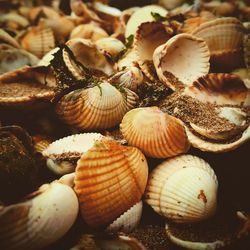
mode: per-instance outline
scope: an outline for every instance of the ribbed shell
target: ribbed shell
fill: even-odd
[[[111,224],[107,227],[106,231],[111,232],[117,232],[121,231],[127,233],[128,233],[134,230],[139,224],[141,219],[143,206],[143,202],[141,201],[137,203],[129,209],[119,217]]]
[[[19,48],[20,46],[17,41],[4,30],[2,29],[0,29],[0,43],[5,43],[10,45],[16,48]]]
[[[134,147],[125,147],[112,140],[103,140],[81,157],[77,164],[74,189],[77,194],[80,204],[80,208],[83,219],[85,220],[87,224],[93,227],[97,227],[110,224],[133,205],[140,201],[146,186],[148,174],[148,169],[147,162],[141,151]]]
[[[189,86],[185,89],[184,93],[197,99],[202,102],[208,102],[213,103],[217,105],[234,105],[241,106],[242,104],[245,106],[250,106],[250,89],[247,88],[244,83],[239,76],[231,74],[218,73],[210,73],[205,76],[201,77],[195,81]]]
[[[77,198],[73,190],[69,187],[55,182],[50,184],[43,185],[38,191],[37,196],[35,192],[35,197],[25,202],[5,207],[0,211],[0,249],[39,249],[49,245],[62,237],[72,226],[78,214],[78,203]]]
[[[37,26],[39,27],[32,27],[27,33],[21,40],[21,46],[26,50],[30,52],[40,58],[42,58],[44,55],[55,47],[55,41],[53,31],[49,28],[44,28]]]
[[[171,36],[172,35],[167,32],[167,26],[163,24],[160,22],[145,22],[147,23],[142,23],[138,28],[135,36],[134,43],[134,50],[136,51],[137,57],[137,62],[138,62],[141,69],[149,79],[153,80],[157,77],[155,77],[156,73],[154,69],[152,69],[153,63],[153,54],[155,49],[162,44],[166,43],[166,42]]]
[[[103,82],[98,86],[91,88],[83,90],[77,90],[70,93],[63,97],[57,105],[56,110],[58,114],[66,123],[74,126],[83,130],[104,129],[113,127],[119,123],[126,112],[131,109],[135,107],[138,98],[136,94],[128,89],[124,89],[126,93],[122,93],[116,88],[107,82]]]
[[[223,67],[224,70],[231,70],[237,67],[240,67],[243,62],[243,53],[242,55],[243,47],[244,27],[240,21],[236,18],[230,17],[224,17],[222,18],[218,18],[214,20],[207,22],[203,24],[192,32],[193,35],[201,38],[206,41],[210,51],[211,59],[211,64],[214,64],[216,68]]]
[[[159,214],[177,223],[196,222],[209,218],[215,213],[217,201],[217,191],[218,185],[217,178],[213,170],[209,165],[209,164],[200,158],[190,155],[181,155],[183,156],[178,156],[165,161],[153,170],[150,175],[145,194],[146,202]]]
[[[176,86],[165,76],[164,72],[170,72],[182,82],[187,86],[200,77],[207,74],[209,71],[210,64],[209,63],[209,50],[204,40],[201,39],[188,34],[183,33],[175,36],[170,39],[164,44],[158,47],[154,52],[153,59],[157,74],[160,80],[174,90]]]
[[[183,153],[187,152],[189,148],[189,142],[188,142],[184,127],[180,121],[174,117],[162,112],[158,107],[147,107],[145,108],[137,108],[130,111],[125,115],[120,126],[123,135],[130,145],[135,146],[142,150],[147,156],[158,158],[164,158],[174,156]]]

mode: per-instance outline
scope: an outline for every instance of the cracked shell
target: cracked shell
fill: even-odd
[[[196,222],[210,218],[216,212],[217,202],[217,194],[218,184],[216,175],[210,165],[202,159],[198,157],[190,155],[181,155],[183,156],[178,156],[165,161],[155,168],[150,175],[145,194],[145,200],[156,212],[172,221],[179,223]]]

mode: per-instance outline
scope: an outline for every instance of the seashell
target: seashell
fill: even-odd
[[[235,11],[237,11],[237,5],[232,2],[226,2],[216,1],[213,1],[209,2],[203,2],[202,5],[203,8],[214,13],[218,16],[233,16],[235,15]]]
[[[125,147],[114,141],[109,139],[108,139],[97,142],[88,152],[81,156],[80,160],[77,162],[76,175],[74,181],[75,184],[74,189],[79,199],[81,214],[86,223],[93,227],[98,227],[108,225],[129,209],[131,207],[140,201],[144,192],[146,186],[148,174],[148,167],[146,159],[139,149],[132,147]]]
[[[121,16],[122,12],[117,8],[109,6],[100,2],[93,2],[93,7],[96,12],[101,12],[99,13],[105,14],[111,16],[117,17]]]
[[[85,24],[81,24],[75,27],[72,31],[70,35],[70,39],[78,38],[89,39],[93,42],[95,42],[98,40],[109,36],[107,32],[96,23],[92,22]]]
[[[28,17],[31,22],[35,22],[39,20],[38,19],[42,17],[43,18],[54,20],[59,19],[61,17],[59,13],[54,9],[48,6],[43,6],[45,5],[31,8],[29,12],[28,13]]]
[[[40,59],[37,65],[40,66],[48,66],[50,65],[50,61],[54,58],[54,54],[58,51],[59,51],[59,49],[61,48],[57,47],[51,50],[42,57],[42,59]]]
[[[144,77],[142,71],[137,67],[133,66],[117,73],[109,79],[110,82],[115,84],[119,84],[119,86],[130,89],[130,90],[135,91],[137,90],[138,86],[142,84],[144,80]]]
[[[61,99],[57,105],[56,110],[57,114],[68,124],[72,125],[83,130],[89,130],[110,128],[113,127],[119,123],[126,112],[134,107],[135,107],[138,98],[136,94],[128,89],[124,89],[124,93],[120,92],[115,86],[113,86],[107,82],[103,82],[98,86],[83,90],[82,89],[74,91],[66,95]]]
[[[100,51],[93,43],[88,40],[84,39],[76,38],[68,41],[66,44],[73,53],[75,57],[81,64],[87,68],[98,70],[103,72],[108,75],[110,75],[113,73],[113,69],[111,65],[110,65],[105,57]],[[64,52],[63,57],[65,60],[65,54]]]
[[[186,0],[158,0],[158,4],[169,10],[171,10],[178,7],[178,6],[182,5],[185,1]]]
[[[192,132],[188,127],[185,127],[189,142],[190,142],[192,146],[206,152],[217,152],[215,153],[227,152],[231,151],[237,148],[250,139],[250,126],[248,126],[243,132],[238,139],[232,142],[219,142],[213,141],[213,142],[205,140],[200,137]]]
[[[76,167],[76,163],[80,158],[82,154],[86,152],[94,145],[96,141],[104,137],[98,133],[87,133],[85,134],[78,134],[62,138],[62,139],[55,141],[49,145],[46,149],[42,151],[43,156],[47,159],[47,165],[50,170],[59,175],[70,173],[74,171]]]
[[[38,58],[32,54],[27,52],[27,51],[20,49],[12,48],[8,49],[9,48],[0,50],[0,74],[5,73],[10,71],[15,70],[24,66],[28,65],[32,66],[37,64],[38,60]]]
[[[5,14],[2,14],[0,17],[0,23],[2,28],[3,26],[7,28],[13,29],[15,30],[24,28],[28,26],[29,24],[28,20],[24,17],[15,13],[9,13]]]
[[[236,68],[240,67],[243,63],[242,56],[243,45],[244,27],[242,23],[236,18],[230,17],[226,17],[222,18],[218,18],[208,22],[202,24],[196,29],[191,34],[203,39],[207,44],[209,48],[211,58],[210,59],[211,66],[212,66],[220,72],[225,71],[231,71]]]
[[[22,47],[23,48],[28,51],[40,58],[46,54],[48,52],[55,47],[55,41],[53,31],[49,28],[44,28],[37,26],[38,27],[33,27],[28,30],[28,31],[21,40],[20,43]]]
[[[219,105],[233,105],[242,106],[240,105],[249,106],[250,104],[250,89],[247,88],[241,78],[236,75],[220,73],[216,74],[217,73],[211,73],[199,78],[193,84],[185,88],[184,94],[195,98],[202,102],[206,102],[213,103]]]
[[[211,12],[205,11],[201,11],[201,13],[196,17],[192,17],[185,20],[181,29],[182,32],[185,33],[192,33],[194,29],[195,29],[200,26],[200,25],[204,23],[212,20],[216,18]]]
[[[187,152],[189,148],[189,142],[188,142],[184,127],[180,121],[174,117],[162,112],[158,107],[147,107],[145,108],[140,108],[134,109],[130,111],[124,116],[120,126],[121,131],[124,137],[130,145],[138,147],[144,154],[150,157],[159,158],[164,158],[174,156],[183,153]]]
[[[129,233],[133,231],[139,224],[141,219],[143,206],[143,202],[141,201],[137,203],[129,209],[119,217],[112,223],[107,227],[106,231],[115,233],[116,232],[121,232]]]
[[[34,144],[34,148],[37,153],[42,153],[52,142],[51,138],[47,137],[48,136],[37,135],[36,136],[32,136],[32,137]]]
[[[126,46],[119,40],[115,38],[111,37],[106,37],[108,38],[102,38],[100,39],[95,43],[98,49],[102,51],[108,57],[112,59],[112,61],[116,61],[116,60],[126,48]]]
[[[137,61],[138,57],[136,51],[133,49],[128,49],[127,51],[120,60],[119,59],[116,65],[116,69],[117,71],[121,71],[127,68],[129,68],[133,67],[137,65]]]
[[[246,80],[247,80],[249,74],[249,70],[245,68],[239,68],[231,72],[231,74],[239,76],[239,77],[245,81]]]
[[[2,29],[0,29],[0,43],[5,43],[10,45],[16,48],[20,48],[20,46],[16,40],[4,30]]]
[[[139,10],[141,8],[136,6],[135,7],[131,7],[122,11],[120,18],[120,20],[123,26],[126,27],[126,25],[128,21],[135,11]]]
[[[245,66],[247,70],[247,75],[249,76],[245,78],[250,78],[250,34],[248,34],[244,36],[244,42],[243,40],[244,50],[244,60]]]
[[[137,57],[137,61],[141,69],[148,78],[153,81],[157,78],[153,63],[153,54],[156,48],[161,45],[165,43],[166,41],[170,39],[171,35],[167,30],[168,26],[167,26],[160,22],[145,22],[147,23],[142,23],[138,28],[135,35],[134,44],[134,50],[136,51]]]
[[[78,214],[78,203],[77,198],[73,190],[68,186],[55,182],[50,184],[46,184],[40,187],[37,192],[31,194],[28,200],[14,205],[7,206],[0,210],[0,222],[1,226],[0,231],[0,249],[39,249],[45,247],[59,239],[71,228]]]
[[[49,101],[55,96],[56,90],[56,83],[54,77],[51,72],[47,67],[26,67],[0,75],[0,106],[4,106],[21,107],[30,105],[31,108],[34,108],[42,104],[45,104]]]
[[[105,236],[105,235],[101,236],[97,236],[85,234],[81,238],[79,244],[78,244],[70,249],[71,250],[82,250],[80,249],[89,250],[110,250],[112,249],[117,250],[115,249],[124,250],[131,250],[129,249],[138,250],[147,250],[145,246],[144,246],[136,239],[128,236],[122,235],[109,235]]]
[[[162,16],[166,16],[168,12],[167,11],[167,10],[160,6],[156,5],[147,5],[135,11],[129,19],[127,23],[125,33],[125,37],[129,37],[131,35],[135,35],[136,32],[138,27],[143,23],[146,22],[154,21],[154,19],[151,13],[157,13],[161,15]]]
[[[168,86],[172,89],[175,89],[176,87],[168,78],[166,74],[169,72],[179,79],[183,84],[188,85],[200,77],[207,74],[209,70],[209,51],[207,46],[205,42],[201,39],[188,34],[183,33],[173,37],[164,44],[158,47],[154,52],[153,59],[157,74],[160,80],[164,82]]]
[[[214,215],[216,210],[218,185],[217,178],[213,170],[209,165],[209,164],[202,159],[198,157],[190,155],[182,155],[167,160],[162,163],[153,170],[150,175],[145,194],[145,200],[156,212],[172,221],[177,223],[198,222],[209,218]]]

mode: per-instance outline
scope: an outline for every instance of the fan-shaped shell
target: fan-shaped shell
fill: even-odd
[[[178,156],[165,161],[154,169],[150,175],[145,194],[146,202],[159,214],[169,219],[178,223],[195,222],[207,219],[215,214],[217,201],[217,191],[218,185],[217,178],[213,170],[209,165],[209,164],[202,159],[191,155],[181,155],[183,156]]]
[[[31,8],[29,12],[28,13],[28,18],[33,22],[38,19],[39,15],[47,19],[56,19],[60,18],[60,16],[58,12],[54,9],[48,6],[39,6]]]
[[[127,68],[134,67],[137,63],[137,61],[138,57],[136,52],[135,49],[128,49],[128,50],[121,59],[117,62],[116,67],[117,71],[121,71]]]
[[[188,34],[183,33],[175,36],[170,39],[164,44],[158,47],[154,52],[153,59],[157,74],[160,80],[161,80],[172,89],[175,89],[174,83],[169,80],[166,74],[169,72],[179,79],[182,82],[187,86],[200,77],[207,74],[209,70],[209,51],[207,46],[204,40],[200,39]]]
[[[84,39],[79,38],[75,38],[68,41],[66,44],[73,53],[76,59],[87,68],[98,70],[103,72],[108,75],[112,74],[113,73],[113,69],[111,65],[110,65],[105,57],[101,52],[91,41]],[[65,52],[63,55],[64,60],[66,59],[65,56]]]
[[[2,29],[0,29],[0,43],[3,43],[8,44],[16,48],[20,48],[20,46],[17,41],[4,30]]]
[[[193,35],[203,39],[208,45],[211,57],[211,66],[221,70],[218,72],[226,71],[230,71],[241,66],[243,63],[243,47],[244,27],[241,22],[237,19],[232,17],[226,17],[222,18],[218,18],[208,22],[203,23],[196,29],[192,33]]]
[[[28,26],[29,24],[28,20],[24,17],[18,14],[14,13],[8,13],[6,14],[2,13],[2,15],[0,17],[0,21],[1,27],[5,26],[3,27],[9,28],[15,30],[22,29]]]
[[[153,54],[155,49],[162,44],[166,43],[166,41],[171,37],[171,33],[170,35],[167,30],[168,26],[167,26],[160,22],[145,22],[147,23],[143,23],[139,26],[135,35],[134,44],[134,50],[136,51],[137,57],[137,61],[141,69],[149,79],[153,80],[157,77],[156,74],[153,63]]]
[[[52,170],[55,173],[60,175],[69,173],[74,171],[76,164],[77,160],[79,160],[82,154],[86,152],[93,146],[95,142],[104,137],[98,133],[87,133],[85,134],[78,134],[62,138],[52,143],[42,152],[43,156],[47,159],[47,164],[48,168]]]
[[[239,106],[243,105],[246,106],[250,106],[250,89],[247,88],[241,78],[236,75],[231,74],[217,73],[219,74],[214,73],[210,73],[205,76],[201,77],[195,81],[189,86],[185,88],[184,94],[195,98],[202,102],[208,102],[213,103],[217,105],[235,105]]]
[[[137,147],[143,151],[147,156],[158,158],[164,158],[177,155],[183,153],[187,152],[189,148],[189,143],[186,136],[184,127],[180,121],[174,117],[162,112],[159,108],[155,107],[150,107],[146,108],[140,108],[134,109],[128,112],[124,117],[122,121],[120,126],[122,134],[129,144]]]
[[[136,148],[123,146],[112,140],[107,139],[99,142],[85,154],[81,158],[77,163],[76,174],[74,181],[75,185],[74,189],[77,194],[80,203],[81,213],[84,220],[92,227],[96,227],[109,224],[135,204],[140,201],[146,187],[148,172],[147,162],[143,154]]]
[[[28,30],[28,31],[21,40],[20,43],[22,47],[23,48],[28,51],[40,58],[46,54],[48,52],[55,47],[55,41],[53,31],[49,28],[45,28],[38,26],[37,27],[33,27]]]
[[[103,82],[98,86],[83,90],[77,90],[70,93],[64,96],[57,105],[56,111],[59,115],[66,123],[74,126],[81,129],[85,130],[102,129],[109,128],[113,127],[119,123],[126,112],[134,107],[135,107],[138,98],[136,94],[128,89],[124,89],[124,93],[121,93],[118,89],[107,82]]]
[[[135,11],[132,15],[128,21],[126,26],[125,37],[129,37],[131,35],[135,35],[137,29],[142,23],[147,22],[154,21],[154,19],[151,13],[157,13],[161,15],[162,16],[166,16],[167,14],[167,10],[160,6],[156,5],[147,5],[149,6],[145,6]]]
[[[41,60],[39,60],[38,65],[39,66],[49,66],[50,62],[54,57],[54,54],[61,48],[57,47],[51,50],[43,56]]]
[[[34,148],[36,152],[41,153],[52,143],[52,139],[46,136],[38,135],[36,135],[32,137],[34,144]]]
[[[121,231],[127,233],[128,233],[134,230],[139,224],[141,219],[143,206],[143,202],[141,201],[134,205],[119,217],[107,227],[106,231],[111,232],[117,232]]]
[[[73,190],[68,186],[54,182],[55,183],[48,184],[41,186],[39,190],[33,194],[30,199],[24,202],[4,207],[0,211],[0,249],[38,249],[47,246],[62,237],[72,226],[78,214],[78,203],[77,198]]]
[[[173,9],[179,6],[185,2],[185,0],[158,0],[158,2],[157,0],[158,4],[169,10]]]

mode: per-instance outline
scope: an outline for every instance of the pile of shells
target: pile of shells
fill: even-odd
[[[0,249],[138,249],[145,250],[176,249],[176,245],[189,249],[215,249],[232,244],[240,244],[250,232],[250,207],[235,201],[227,200],[232,193],[226,185],[229,174],[226,170],[230,156],[247,157],[244,147],[249,147],[250,126],[250,8],[245,1],[195,1],[174,0],[144,1],[144,7],[131,6],[125,1],[83,1],[79,0],[61,1],[4,1],[0,2]],[[233,186],[247,197],[246,184],[234,182]],[[243,166],[237,167],[238,172],[249,179],[249,171]],[[153,237],[147,229],[148,224],[160,227]],[[161,236],[155,243],[151,238]]]

